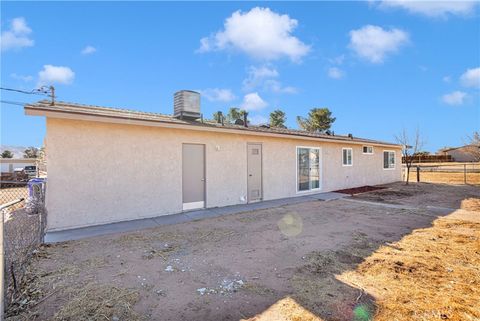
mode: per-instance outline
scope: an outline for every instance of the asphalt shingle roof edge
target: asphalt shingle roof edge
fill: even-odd
[[[324,140],[330,140],[334,142],[355,142],[359,143],[385,145],[400,148],[401,146],[393,143],[356,137],[351,138],[347,136],[339,135],[330,135],[299,130],[279,128],[255,126],[251,125],[247,127],[240,125],[229,124],[225,123],[224,125],[208,120],[204,120],[204,122],[183,120],[174,117],[170,115],[126,109],[106,107],[58,101],[53,106],[49,100],[43,100],[38,102],[24,105],[25,110],[33,110],[49,112],[59,112],[63,113],[104,117],[110,117],[143,121],[149,121],[182,125],[197,126],[230,130],[255,132],[260,134],[275,134],[311,138],[318,138]]]

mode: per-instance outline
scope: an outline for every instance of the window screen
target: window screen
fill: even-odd
[[[342,151],[342,164],[345,166],[351,166],[352,164],[352,149],[350,148],[343,148]]]
[[[320,150],[317,148],[305,148],[297,148],[297,187],[298,191],[306,191],[320,188]]]
[[[383,167],[385,169],[391,169],[395,168],[395,152],[391,151],[384,151],[383,156],[384,154]]]

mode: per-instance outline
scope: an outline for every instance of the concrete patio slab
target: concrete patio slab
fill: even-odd
[[[103,235],[140,230],[162,225],[169,225],[208,218],[234,214],[249,211],[265,209],[294,204],[316,200],[326,201],[350,196],[346,194],[327,192],[274,200],[270,200],[247,204],[242,204],[223,207],[211,208],[183,212],[175,214],[135,220],[120,222],[80,228],[58,231],[47,232],[45,239],[45,243],[53,243],[86,238]]]
[[[154,219],[148,218],[146,219],[141,219],[137,220],[120,222],[80,228],[58,231],[47,232],[45,236],[45,243],[52,243],[80,239],[97,236],[114,233],[146,229],[151,227],[158,226]]]
[[[324,193],[320,193],[310,197],[312,197],[317,199],[326,201],[338,199],[343,198],[349,196],[349,194],[340,193],[334,192],[328,192]]]

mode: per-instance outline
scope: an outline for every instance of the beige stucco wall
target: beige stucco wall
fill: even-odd
[[[383,147],[374,147],[374,155],[362,155],[362,145],[330,143],[316,141],[196,131],[88,121],[47,118],[48,169],[47,202],[49,231],[177,213],[182,210],[181,161],[182,143],[200,143],[206,145],[206,207],[212,207],[239,204],[247,192],[246,143],[251,142],[263,143],[263,192],[265,200],[303,195],[296,192],[296,146],[321,147],[322,191],[330,191],[343,188],[392,182],[401,179],[401,151],[396,151],[396,168],[392,170],[383,170]],[[342,167],[342,147],[353,147],[353,167]]]
[[[446,154],[452,156],[454,161],[457,162],[473,162],[477,161],[475,155],[471,152],[469,147],[461,147],[463,148],[452,149],[454,150],[449,150]]]

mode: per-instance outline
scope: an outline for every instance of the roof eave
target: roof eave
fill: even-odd
[[[337,143],[341,143],[361,145],[384,146],[401,149],[401,145],[384,142],[371,141],[365,140],[355,140],[337,139],[333,136],[328,138],[289,133],[278,133],[250,130],[246,130],[238,128],[228,128],[213,126],[205,126],[193,124],[184,124],[173,122],[155,120],[131,118],[111,115],[100,115],[91,113],[66,111],[61,109],[55,111],[44,109],[33,104],[28,104],[24,106],[25,114],[32,116],[41,116],[53,118],[81,120],[94,121],[113,123],[170,128],[190,130],[218,132],[256,136],[278,137],[302,140],[307,140]]]

